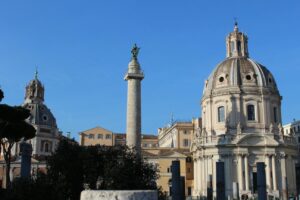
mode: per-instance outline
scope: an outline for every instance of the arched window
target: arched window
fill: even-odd
[[[241,42],[239,40],[237,43],[237,51],[240,52],[241,50]]]
[[[224,106],[220,106],[219,108],[218,106],[218,122],[224,122],[225,120],[225,111]]]
[[[250,105],[247,106],[247,119],[250,121],[254,121],[255,119],[255,106],[250,104]]]

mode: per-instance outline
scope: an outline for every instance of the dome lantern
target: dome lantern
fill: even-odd
[[[34,79],[30,81],[30,83],[26,86],[25,101],[27,103],[34,103],[32,102],[38,103],[42,103],[44,100],[44,87],[40,81],[39,81],[38,77],[38,73],[36,70]]]
[[[239,31],[237,22],[235,22],[234,29],[234,31],[229,34],[226,39],[226,54],[227,58],[234,57],[247,57],[249,56],[248,51],[248,38],[244,33],[240,32]]]

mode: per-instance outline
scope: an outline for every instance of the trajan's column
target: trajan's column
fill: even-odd
[[[144,75],[140,67],[137,57],[139,52],[139,48],[135,44],[131,51],[132,55],[131,61],[128,66],[128,71],[124,78],[128,82],[127,105],[127,121],[126,140],[126,144],[131,148],[135,148],[139,155],[141,151],[141,82],[144,77]]]

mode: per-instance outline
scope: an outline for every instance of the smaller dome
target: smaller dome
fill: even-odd
[[[34,125],[41,126],[48,126],[48,128],[57,128],[56,120],[54,116],[50,110],[44,103],[44,87],[40,80],[38,78],[38,73],[36,70],[35,77],[35,78],[28,83],[26,87],[25,100],[23,107],[29,109],[32,115],[28,118],[28,122]]]
[[[31,115],[28,120],[29,123],[36,125],[41,125],[48,126],[52,128],[57,128],[56,120],[54,116],[50,110],[46,105],[42,104],[30,103],[26,103],[28,104],[24,104],[23,107],[28,109],[31,113]]]

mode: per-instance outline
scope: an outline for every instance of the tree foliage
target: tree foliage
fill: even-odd
[[[130,151],[126,146],[118,146],[110,147],[97,145],[97,146],[82,147],[76,144],[71,144],[67,141],[62,140],[59,145],[56,152],[48,160],[48,175],[53,182],[57,184],[56,190],[63,190],[65,195],[64,199],[68,197],[72,199],[78,199],[84,183],[88,183],[91,189],[96,189],[96,181],[101,177],[102,182],[99,189],[118,190],[149,189],[156,189],[156,180],[158,176],[157,170],[155,166],[136,156],[136,152]]]
[[[0,143],[3,153],[6,164],[6,187],[10,187],[10,181],[9,176],[11,157],[11,150],[14,144],[19,141],[23,138],[26,140],[34,137],[36,133],[35,128],[30,124],[25,121],[30,115],[30,111],[20,106],[11,106],[4,104],[0,104]],[[0,102],[4,96],[2,90],[0,90]]]
[[[41,196],[45,200],[79,200],[81,192],[85,183],[89,184],[90,189],[97,189],[96,184],[98,177],[102,177],[102,182],[99,189],[110,190],[127,190],[150,189],[156,190],[157,188],[155,181],[158,177],[158,172],[155,166],[136,156],[136,153],[131,151],[125,146],[116,146],[112,147],[102,146],[94,146],[84,147],[66,140],[61,140],[54,154],[47,158],[47,173],[43,176],[39,175],[29,182],[19,180],[13,184],[13,193],[24,195],[12,195],[17,200],[23,200],[21,196],[26,196],[26,199],[39,200]],[[34,194],[30,196],[31,190]]]

